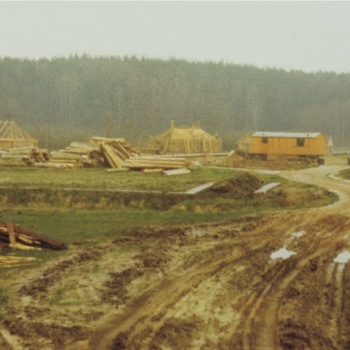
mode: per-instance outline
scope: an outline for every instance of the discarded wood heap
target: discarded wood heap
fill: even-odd
[[[170,169],[180,169],[185,168],[189,165],[185,161],[185,159],[162,156],[140,156],[138,152],[132,148],[130,144],[126,142],[124,138],[112,138],[94,137],[88,142],[73,142],[66,148],[59,151],[51,152],[49,161],[46,166],[64,167],[65,166],[77,166],[94,167],[101,166],[109,168],[110,171],[141,170],[145,172],[161,172]],[[43,166],[39,164],[36,166]]]
[[[16,224],[0,222],[0,250],[12,248],[14,249],[25,250],[42,249],[44,248],[56,250],[62,250],[67,249],[65,244],[56,240],[50,238],[45,235],[35,233],[23,228]]]
[[[64,168],[69,167],[105,167],[112,171],[139,170],[147,173],[162,172],[166,170],[180,169],[184,169],[188,168],[190,164],[185,157],[165,156],[156,155],[150,156],[141,156],[130,144],[126,142],[124,138],[113,138],[93,137],[89,142],[72,142],[67,148],[56,151],[49,152],[45,150],[34,147],[15,148],[0,152],[0,165],[22,165],[42,167]]]
[[[38,162],[42,163],[43,162],[47,162],[49,159],[49,154],[47,150],[43,149],[38,149],[40,148],[29,146],[31,147],[26,147],[14,148],[3,151],[0,152],[0,165],[26,165],[31,166]]]

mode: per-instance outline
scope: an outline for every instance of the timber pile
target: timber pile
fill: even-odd
[[[16,224],[0,222],[0,249],[12,248],[17,249],[24,250],[39,249],[46,248],[56,250],[61,250],[68,249],[64,243],[52,239],[44,235],[40,235],[23,228]]]
[[[103,156],[104,156],[109,167],[116,169],[120,169],[125,168],[125,161],[132,157],[137,157],[138,155],[135,150],[132,149],[131,145],[126,142],[124,138],[117,138],[113,139],[109,138],[93,137],[92,141],[100,145]]]
[[[50,154],[50,159],[49,163],[45,165],[37,164],[37,166],[62,167],[73,166],[90,166],[94,167],[101,166],[115,168],[122,168],[124,160],[137,154],[125,140],[121,138],[111,138],[93,137],[89,142],[72,142],[67,148],[57,151],[52,151]]]
[[[126,142],[124,138],[114,138],[94,137],[88,142],[73,142],[66,148],[62,150],[51,152],[50,157],[50,162],[45,166],[50,166],[55,165],[56,167],[71,166],[101,166],[109,168],[110,171],[141,170],[145,172],[161,172],[165,170],[186,168],[186,164],[185,159],[162,156],[139,156],[139,154],[130,144]]]
[[[125,167],[129,167],[127,168],[131,169],[139,170],[154,169],[168,170],[173,169],[181,169],[186,168],[186,164],[185,159],[178,158],[178,159],[171,158],[165,157],[155,157],[145,156],[143,157],[131,158],[125,161]]]
[[[48,154],[47,150],[34,147],[22,147],[20,148],[14,148],[4,151],[0,152],[0,165],[26,165],[30,166],[35,164],[37,162],[47,162],[49,158],[49,154]]]
[[[133,170],[140,170],[147,173],[156,172],[161,172],[164,170],[186,168],[185,159],[176,159],[164,156],[141,156],[126,143],[124,139],[115,139],[93,138],[92,140],[101,144],[101,150],[108,164],[112,171]]]

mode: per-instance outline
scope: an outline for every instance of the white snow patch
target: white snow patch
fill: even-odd
[[[283,260],[287,259],[291,256],[296,254],[296,252],[290,251],[283,247],[277,251],[271,254],[271,259],[276,260],[274,259],[282,258]]]
[[[293,237],[298,238],[299,238],[305,235],[307,233],[303,230],[300,231],[296,232],[295,231],[292,235]]]
[[[349,251],[345,251],[339,254],[338,255],[333,261],[337,263],[343,263],[343,264],[348,262],[350,259],[350,253]]]
[[[270,190],[271,189],[280,185],[280,183],[276,182],[272,182],[274,183],[270,183],[262,187],[254,192],[256,194],[260,193],[264,193],[264,194]]]

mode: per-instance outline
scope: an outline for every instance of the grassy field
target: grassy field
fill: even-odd
[[[162,174],[144,174],[141,172],[118,172],[110,173],[101,168],[65,168],[61,169],[43,168],[28,167],[18,168],[0,168],[0,187],[19,187],[60,188],[102,189],[122,189],[160,191],[175,191],[182,192],[207,182],[214,181],[218,181],[229,178],[237,174],[238,171],[227,169],[199,168],[194,170],[189,174],[178,176],[166,176]]]
[[[350,169],[346,169],[342,171],[337,174],[337,176],[341,178],[346,180],[350,180]]]
[[[148,228],[152,226],[191,225],[226,221],[239,216],[256,214],[266,211],[297,208],[309,206],[323,206],[335,200],[335,196],[309,185],[291,183],[275,175],[259,174],[255,176],[264,182],[280,182],[281,186],[277,194],[255,198],[212,198],[189,197],[171,202],[163,195],[153,195],[149,197],[140,195],[127,199],[129,195],[122,195],[108,190],[129,189],[167,191],[181,192],[211,181],[215,182],[235,177],[243,172],[226,169],[200,168],[187,175],[169,177],[158,174],[146,175],[136,172],[108,173],[102,169],[70,169],[2,168],[0,172],[0,198],[2,205],[0,212],[0,221],[16,223],[27,229],[60,240],[69,246],[80,245],[87,246],[110,240],[121,235],[132,232],[133,228]],[[42,262],[66,253],[64,252],[41,251],[43,252],[18,252],[23,256],[37,256]],[[288,192],[299,198],[293,202],[287,202]],[[98,192],[85,191],[89,189],[100,189]],[[67,188],[74,188],[73,194]],[[8,253],[0,250],[0,255]]]

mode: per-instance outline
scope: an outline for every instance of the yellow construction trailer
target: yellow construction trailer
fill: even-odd
[[[267,160],[275,160],[283,158],[289,159],[296,158],[305,160],[314,161],[320,164],[324,162],[323,157],[325,156],[327,148],[327,140],[326,136],[319,132],[309,133],[277,132],[267,132],[257,131],[259,132],[249,133],[238,140],[238,153],[242,154],[250,158],[257,158]]]

